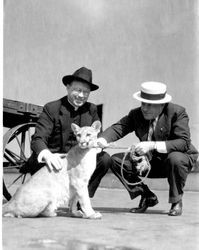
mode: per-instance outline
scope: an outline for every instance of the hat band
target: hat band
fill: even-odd
[[[162,94],[149,94],[141,91],[141,97],[148,100],[160,100],[164,98],[166,94],[166,92]]]

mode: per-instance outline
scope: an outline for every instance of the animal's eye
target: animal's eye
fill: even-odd
[[[89,133],[87,133],[87,136],[91,136],[91,134]]]
[[[82,135],[78,134],[75,136],[79,137]]]

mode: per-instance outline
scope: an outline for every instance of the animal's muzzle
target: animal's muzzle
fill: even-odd
[[[87,148],[89,146],[89,142],[80,142],[79,145],[80,148]]]

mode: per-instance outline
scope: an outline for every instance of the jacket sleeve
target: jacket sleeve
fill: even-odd
[[[109,142],[113,142],[118,140],[122,138],[131,132],[135,131],[134,130],[134,125],[132,117],[132,112],[129,112],[129,114],[120,119],[120,120],[112,125],[108,128],[102,133],[98,136],[101,137],[103,137],[109,144]]]
[[[53,119],[50,113],[47,105],[45,105],[41,114],[37,122],[35,130],[35,133],[32,138],[31,145],[31,149],[38,155],[43,149],[47,149],[48,147],[48,139],[50,136],[52,132],[54,124],[53,121]]]
[[[188,123],[189,123],[189,119],[187,114],[184,108],[183,107],[179,107],[175,113],[174,111],[174,114],[171,120],[171,127],[170,134],[166,143],[167,153],[174,151],[186,152],[189,148],[191,140],[190,139],[190,131]]]

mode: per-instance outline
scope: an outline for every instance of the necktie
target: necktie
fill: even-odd
[[[148,141],[152,141],[153,135],[154,133],[156,120],[151,120],[149,126],[148,136],[147,139]]]
[[[155,120],[151,120],[149,126],[148,136],[147,139],[148,141],[152,141],[153,139],[154,129],[155,131],[156,120],[154,119]],[[149,161],[152,159],[152,155],[153,155],[152,151],[149,151],[147,154]]]

